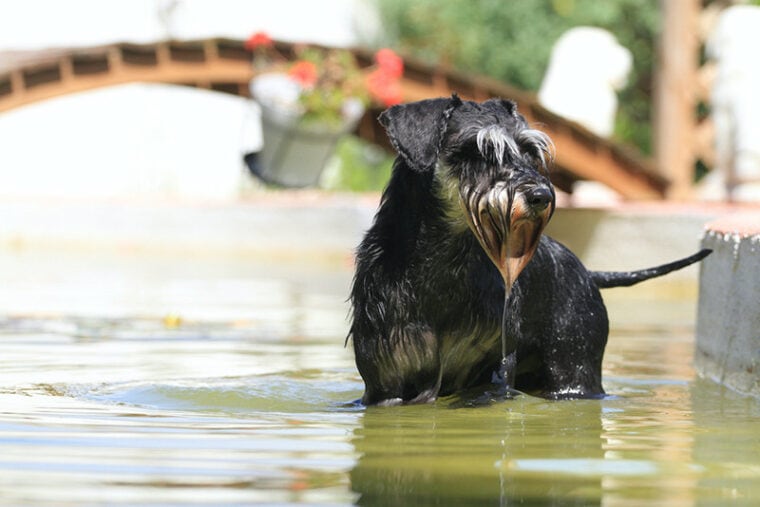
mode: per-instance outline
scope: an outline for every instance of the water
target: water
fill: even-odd
[[[56,256],[5,253],[0,258],[0,500],[3,505],[354,505],[696,505],[757,504],[760,500],[760,403],[696,378],[692,367],[694,288],[655,284],[606,292],[614,329],[605,359],[605,386],[610,396],[604,400],[553,402],[524,396],[488,407],[451,409],[453,398],[422,406],[361,409],[346,403],[362,395],[350,348],[343,348],[349,263],[306,266],[251,263],[243,259],[168,259],[127,256]]]

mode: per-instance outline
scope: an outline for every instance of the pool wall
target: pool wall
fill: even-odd
[[[51,290],[46,301],[18,296],[34,280],[68,289],[75,287],[95,289],[85,267],[97,264],[103,279],[96,280],[101,291],[115,292],[118,284],[108,287],[107,281],[126,279],[122,292],[138,290],[145,301],[163,301],[170,287],[186,283],[185,277],[199,278],[195,273],[224,271],[230,275],[255,272],[292,273],[291,278],[304,271],[326,273],[319,283],[344,296],[349,290],[355,248],[371,223],[379,201],[379,194],[344,194],[310,191],[268,191],[230,201],[152,200],[148,199],[0,198],[0,302],[5,301],[17,313],[63,312],[60,302],[48,308],[45,302],[72,301],[72,297]],[[698,249],[705,223],[729,212],[726,207],[655,202],[651,203],[627,203],[610,208],[558,208],[546,232],[568,246],[593,270],[629,270],[653,266],[692,254]],[[644,330],[668,321],[693,334],[697,306],[698,266],[692,266],[634,287],[605,290],[604,296],[616,325]],[[627,310],[632,300],[644,302],[648,312]],[[681,313],[665,313],[676,299]],[[66,311],[80,310],[79,306],[64,305]],[[670,305],[656,303],[666,297]],[[167,279],[163,285],[152,279]],[[165,307],[156,303],[156,312]]]
[[[284,260],[317,262],[341,259],[349,261],[364,232],[371,224],[379,199],[378,195],[333,194],[313,191],[263,193],[252,198],[229,202],[68,199],[0,199],[0,250],[22,251],[28,249],[83,251],[90,253],[103,250],[166,255],[243,255],[251,258],[276,256]],[[567,245],[592,269],[635,269],[658,264],[691,254],[697,249],[705,222],[719,216],[720,211],[694,206],[672,206],[660,203],[619,206],[613,209],[561,208],[557,210],[546,233]],[[695,268],[675,273],[670,277],[685,277],[696,280],[697,272]]]
[[[760,397],[760,212],[744,212],[730,215],[711,221],[706,226],[701,245],[714,251],[702,264],[700,274],[700,290],[697,315],[695,365],[699,374],[741,392]]]

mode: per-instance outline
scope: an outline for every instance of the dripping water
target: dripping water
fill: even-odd
[[[502,351],[500,365],[498,371],[494,373],[493,383],[497,385],[499,394],[505,398],[509,398],[518,393],[514,388],[516,364],[517,345],[509,333],[508,319],[510,290],[506,288],[505,292],[501,324],[501,349]]]

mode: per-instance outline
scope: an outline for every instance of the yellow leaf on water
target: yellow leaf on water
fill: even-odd
[[[177,328],[182,324],[182,320],[180,316],[176,314],[167,314],[163,319],[163,323],[165,327],[170,328]]]

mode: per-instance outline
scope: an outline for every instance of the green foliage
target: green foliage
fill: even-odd
[[[620,95],[620,107],[615,135],[619,140],[636,145],[645,152],[651,153],[651,100],[656,38],[660,20],[657,0],[377,0],[387,38],[377,43],[398,48],[402,54],[409,54],[432,63],[448,64],[465,71],[486,74],[524,89],[537,91],[547,66],[552,46],[562,33],[573,26],[597,26],[611,31],[621,43],[633,53],[634,67],[628,86]]]
[[[394,157],[383,149],[354,136],[345,136],[339,142],[336,148],[336,154],[327,170],[327,174],[322,183],[323,187],[331,190],[350,191],[379,191],[383,189],[390,177]]]

